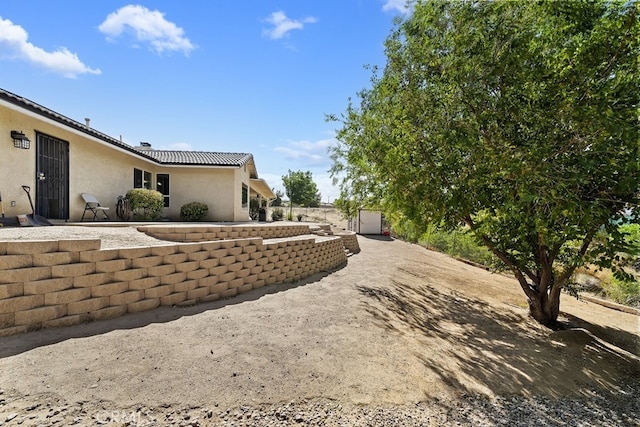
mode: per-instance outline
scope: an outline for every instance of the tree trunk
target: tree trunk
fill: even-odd
[[[545,326],[553,328],[557,327],[557,318],[559,313],[560,299],[560,295],[559,288],[556,292],[557,287],[547,294],[547,292],[538,292],[533,299],[530,295],[529,298],[529,314],[537,321]]]
[[[560,276],[555,275],[553,265],[560,247],[553,250],[546,246],[539,235],[533,242],[532,247],[537,263],[537,269],[533,270],[520,266],[505,252],[499,250],[492,240],[485,235],[479,234],[485,246],[512,270],[527,298],[529,307],[529,313],[531,317],[541,324],[554,329],[559,327],[557,320],[559,314],[560,298],[561,292],[576,267],[568,266]],[[579,255],[583,257],[593,237],[591,234],[586,236],[579,251]],[[467,216],[464,221],[471,229],[475,230],[475,225],[471,217]]]

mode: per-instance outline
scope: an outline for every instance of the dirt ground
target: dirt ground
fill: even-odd
[[[390,239],[358,236],[362,252],[349,258],[346,267],[293,284],[268,286],[231,299],[184,308],[166,307],[115,319],[0,338],[0,425],[33,413],[32,420],[56,419],[52,406],[63,410],[81,405],[84,414],[102,410],[122,410],[138,407],[190,407],[233,408],[304,400],[323,399],[347,405],[408,405],[424,401],[454,401],[467,395],[498,396],[546,396],[551,399],[586,396],[598,389],[616,393],[623,382],[640,378],[640,325],[638,317],[563,295],[561,319],[569,329],[555,332],[536,325],[527,316],[523,295],[512,278],[485,271],[415,245]],[[77,410],[72,419],[59,414],[63,423],[79,419]],[[129,230],[111,231],[114,236],[133,232]],[[0,241],[11,234],[0,230]]]

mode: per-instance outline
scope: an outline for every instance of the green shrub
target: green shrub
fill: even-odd
[[[258,218],[260,209],[261,208],[260,204],[261,204],[259,199],[255,198],[251,198],[253,199],[250,199],[249,207],[250,207],[249,211],[250,211],[251,218]]]
[[[407,242],[416,243],[421,239],[422,232],[414,223],[401,214],[395,213],[385,214],[385,217],[390,224],[394,234],[396,237]]]
[[[621,269],[610,272],[610,278],[607,280],[603,280],[603,290],[607,298],[619,303],[640,308],[640,276],[638,269],[640,262],[640,224],[623,224],[619,226],[619,231],[626,234],[625,239],[627,246],[626,250],[616,255],[620,261]]]
[[[146,221],[156,219],[164,206],[164,197],[160,192],[153,190],[137,188],[139,189],[132,189],[127,192],[126,197],[128,199],[130,208],[133,213],[134,219]]]
[[[201,221],[207,215],[208,211],[208,207],[206,204],[198,202],[191,202],[182,206],[180,210],[180,219],[183,221]]]
[[[431,248],[439,250],[452,256],[472,261],[481,264],[495,267],[499,265],[499,261],[485,246],[478,244],[474,238],[465,228],[461,227],[451,231],[447,231],[441,230],[434,226],[429,226],[427,230],[419,239],[419,243]]]
[[[277,221],[282,220],[283,216],[283,209],[279,208],[277,208],[272,211],[272,219],[273,221]]]
[[[621,280],[612,275],[611,279],[609,283],[603,283],[603,287],[606,297],[618,303],[636,307],[640,307],[640,282],[637,280]]]

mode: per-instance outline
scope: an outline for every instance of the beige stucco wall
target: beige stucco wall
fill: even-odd
[[[112,220],[116,220],[115,207],[118,195],[123,195],[133,187],[133,169],[151,170],[153,168],[151,163],[97,143],[92,143],[83,137],[71,135],[70,144],[70,216],[72,221],[80,221],[84,208],[84,202],[80,196],[84,191],[95,195],[102,205],[110,207],[109,214]]]
[[[15,216],[19,214],[30,213],[30,207],[25,193],[22,189],[21,185],[33,186],[35,174],[35,133],[29,118],[14,112],[6,108],[4,103],[0,100],[0,192],[2,196],[3,207],[7,216]],[[11,130],[22,130],[32,142],[32,148],[28,150],[14,148],[10,134]],[[11,207],[11,201],[15,201],[17,206]]]
[[[156,174],[161,173],[169,174],[170,184],[170,207],[164,209],[163,215],[178,221],[181,206],[189,202],[196,201],[208,204],[209,214],[205,219],[209,221],[249,221],[249,208],[242,208],[242,183],[250,185],[249,172],[244,168],[227,168],[172,166],[160,165],[74,129],[68,127],[0,100],[0,189],[6,216],[13,216],[31,212],[28,200],[21,186],[28,185],[32,188],[32,199],[36,201],[36,131],[69,142],[69,214],[71,222],[80,220],[85,206],[79,194],[86,192],[95,195],[102,205],[110,208],[111,220],[116,220],[115,209],[117,197],[124,194],[133,187],[133,169],[138,168],[152,173],[152,189],[156,189]],[[9,134],[11,130],[23,131],[31,141],[31,148],[27,150],[15,148]],[[11,201],[17,202],[15,207],[10,206]]]
[[[250,199],[250,177],[248,169],[246,166],[238,169],[235,178],[234,189],[235,187],[235,199],[233,204],[234,210],[234,216],[240,221],[246,221],[250,220],[250,214],[249,209],[250,203],[247,203],[246,207],[242,207],[242,188],[243,184],[246,185],[249,199]]]
[[[152,163],[125,152],[74,129],[65,127],[54,121],[31,113],[17,111],[0,100],[0,142],[3,146],[0,158],[0,178],[6,189],[1,188],[6,216],[13,216],[30,212],[29,202],[20,185],[29,185],[32,190],[32,200],[36,201],[36,132],[42,133],[69,142],[69,212],[70,220],[79,220],[83,214],[84,203],[79,194],[84,192],[93,193],[103,205],[110,207],[113,218],[117,197],[133,187],[133,168],[152,169]],[[22,130],[31,141],[31,148],[27,150],[14,148],[10,135],[10,130]],[[11,209],[10,200],[16,200],[16,207]]]
[[[236,167],[227,169],[217,168],[193,167],[168,167],[155,169],[160,173],[168,173],[170,182],[170,207],[165,209],[164,213],[171,218],[178,220],[180,209],[184,204],[195,201],[207,204],[209,212],[205,220],[212,221],[239,221],[243,219],[235,217],[234,203],[236,203],[237,193],[241,191],[236,189],[235,178],[237,171]],[[154,186],[155,184],[155,173],[154,175]]]

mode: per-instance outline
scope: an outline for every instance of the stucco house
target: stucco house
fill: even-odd
[[[81,123],[8,91],[0,89],[0,190],[2,209],[7,217],[32,212],[22,185],[30,186],[36,214],[51,220],[79,221],[82,216],[85,204],[81,197],[81,193],[91,193],[105,206],[109,207],[113,220],[118,196],[133,188],[147,188],[160,191],[165,197],[164,217],[178,221],[181,206],[192,201],[206,203],[210,209],[206,221],[247,221],[251,220],[249,207],[251,198],[274,199],[275,195],[267,183],[259,178],[253,156],[248,153],[234,153],[154,150],[150,144],[144,143],[134,147],[90,127],[90,120]]]

